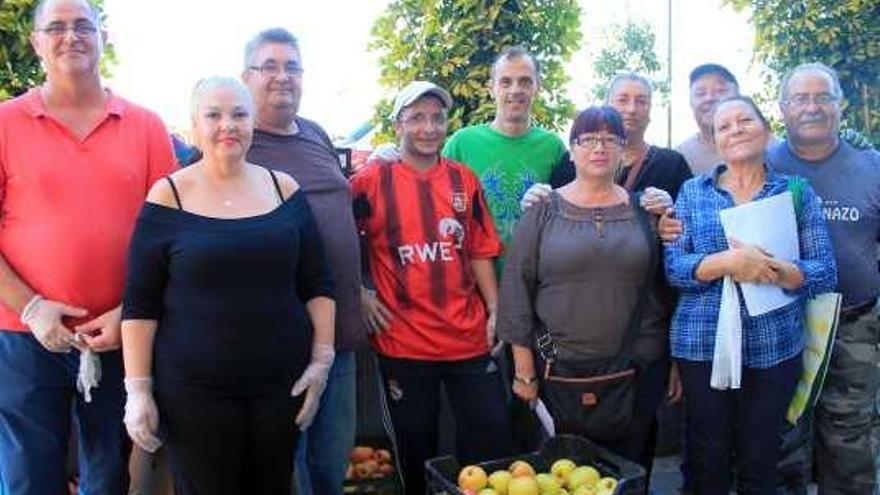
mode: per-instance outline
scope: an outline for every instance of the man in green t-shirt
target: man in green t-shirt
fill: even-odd
[[[507,249],[521,212],[519,202],[525,191],[534,183],[543,183],[547,181],[553,168],[562,158],[565,152],[565,145],[557,135],[534,125],[531,118],[531,106],[540,88],[539,66],[532,55],[521,47],[507,47],[496,58],[491,69],[490,92],[496,103],[496,114],[493,122],[465,127],[453,134],[444,147],[442,154],[471,168],[481,180],[492,215],[503,244]]]
[[[521,213],[520,199],[533,183],[548,183],[552,169],[563,159],[566,152],[565,145],[557,135],[535,125],[531,118],[531,105],[540,88],[539,66],[533,56],[523,48],[515,46],[502,49],[491,67],[490,92],[496,102],[496,114],[493,122],[461,128],[448,139],[441,155],[466,165],[474,171],[481,181],[499,235],[506,251]],[[367,161],[395,162],[399,155],[394,145],[383,145],[378,148]],[[496,263],[497,273],[501,273],[501,263]]]

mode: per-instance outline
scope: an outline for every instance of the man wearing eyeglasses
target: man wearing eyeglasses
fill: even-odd
[[[79,493],[119,495],[127,490],[126,467],[128,444],[123,423],[124,395],[119,323],[127,244],[137,216],[150,185],[175,167],[169,135],[156,115],[103,89],[98,68],[104,40],[96,10],[85,0],[42,0],[35,7],[30,41],[45,70],[46,83],[0,105],[0,330],[0,468],[0,482],[10,494],[38,495],[67,493],[65,470],[72,411],[79,440]],[[99,356],[102,376],[96,388],[77,394],[79,358],[87,348]]]
[[[316,218],[335,282],[337,307],[335,344],[336,353],[314,421],[300,437],[297,450],[296,478],[299,495],[341,493],[349,453],[354,444],[356,417],[356,375],[354,350],[366,346],[366,335],[360,302],[361,271],[359,244],[351,207],[350,187],[342,172],[338,157],[328,136],[319,125],[298,115],[302,89],[303,68],[298,40],[285,29],[273,28],[261,32],[246,45],[243,80],[252,94],[256,108],[253,142],[247,156],[248,161],[291,174],[301,186]]]
[[[459,460],[465,465],[510,454],[510,427],[507,419],[504,392],[497,367],[490,366],[489,350],[494,339],[494,309],[497,303],[497,284],[492,262],[502,249],[478,178],[467,166],[439,155],[447,130],[447,111],[453,101],[446,90],[427,81],[415,81],[404,87],[396,96],[391,116],[398,139],[401,158],[385,165],[374,161],[357,172],[352,179],[356,220],[362,237],[375,292],[365,292],[368,320],[374,331],[371,341],[377,353],[408,494],[425,494],[424,461],[437,455],[441,382],[456,421],[456,447]]]
[[[843,294],[843,310],[824,387],[815,410],[816,459],[821,494],[873,494],[875,486],[875,451],[871,437],[878,420],[875,402],[880,379],[878,375],[880,323],[874,309],[880,289],[880,275],[877,270],[876,245],[880,228],[880,154],[873,150],[857,150],[839,137],[842,91],[837,75],[831,68],[818,63],[797,66],[785,76],[780,87],[780,105],[787,132],[787,140],[772,147],[768,154],[768,162],[780,172],[800,175],[808,179],[822,200],[839,272],[838,290]]]

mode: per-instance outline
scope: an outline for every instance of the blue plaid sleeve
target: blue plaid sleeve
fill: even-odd
[[[682,221],[683,233],[676,241],[667,244],[665,250],[665,260],[667,277],[670,285],[683,290],[703,290],[710,285],[698,280],[695,275],[696,269],[707,253],[695,252],[694,245],[694,239],[703,234],[698,224],[700,210],[696,206],[702,202],[699,196],[701,191],[701,177],[696,177],[685,182],[680,191],[674,206],[675,217]]]

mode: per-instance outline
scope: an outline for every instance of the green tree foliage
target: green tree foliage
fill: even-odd
[[[655,50],[656,37],[651,26],[647,23],[629,20],[625,23],[611,25],[603,30],[602,43],[600,50],[595,56],[592,65],[599,82],[592,89],[593,94],[597,101],[604,101],[610,80],[621,70],[637,71],[652,81],[664,99],[668,96],[669,86],[665,76],[661,72],[661,65]]]
[[[880,143],[880,2],[873,0],[724,0],[738,10],[750,9],[756,34],[755,45],[756,57],[770,69],[768,84],[775,84],[787,70],[802,63],[819,61],[838,71],[845,97],[842,126],[855,130],[875,143]],[[771,94],[777,94],[774,86]]]
[[[567,124],[574,112],[574,107],[564,94],[564,86],[568,79],[562,66],[578,48],[581,37],[579,27],[580,9],[576,0],[392,0],[384,13],[373,25],[370,48],[380,53],[381,85],[395,90],[416,79],[430,80],[448,89],[455,100],[450,116],[450,133],[468,124],[490,121],[494,114],[494,107],[488,89],[490,65],[502,48],[509,45],[521,45],[533,53],[541,66],[543,88],[533,108],[533,114],[537,121],[548,128],[558,130]],[[392,102],[384,100],[377,105],[374,120],[383,126],[376,141],[387,140],[392,132],[386,117]]]
[[[30,45],[29,36],[32,27],[31,22],[33,12],[38,0],[0,0],[0,101],[21,94],[29,88],[42,83],[44,76],[40,66],[40,62]],[[116,62],[115,52],[109,43],[105,48],[102,64],[102,73],[107,76],[108,68]],[[101,12],[103,1],[97,0],[93,2]]]

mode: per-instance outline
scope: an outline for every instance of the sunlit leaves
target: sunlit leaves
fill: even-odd
[[[564,86],[568,80],[561,63],[569,59],[580,44],[580,11],[577,0],[392,0],[384,13],[373,25],[371,49],[379,53],[380,83],[393,92],[416,78],[430,80],[448,89],[456,100],[449,121],[450,133],[462,126],[492,120],[494,108],[487,86],[490,64],[496,55],[504,46],[519,44],[534,52],[542,67],[543,87],[540,99],[536,102],[534,116],[541,124],[552,129],[558,129],[567,124],[573,112],[573,106],[564,96]],[[385,117],[390,103],[386,100],[378,104],[374,120],[383,125],[378,141],[390,139],[390,126]]]
[[[845,96],[842,125],[858,131],[876,144],[880,144],[880,2],[873,0],[726,0],[727,4],[739,10],[749,10],[756,31],[755,46],[757,57],[770,68],[772,81],[778,81],[785,71],[799,64],[809,62],[823,62],[838,71]],[[768,92],[774,94],[778,91],[773,86]]]
[[[41,83],[44,77],[38,59],[31,48],[28,36],[31,31],[31,20],[33,10],[37,4],[37,0],[1,0],[0,5],[0,100],[21,94],[29,88]],[[109,69],[116,61],[116,56],[112,46],[108,44],[105,49],[101,64],[102,75],[108,75]],[[93,2],[100,10],[103,0],[98,0]]]

